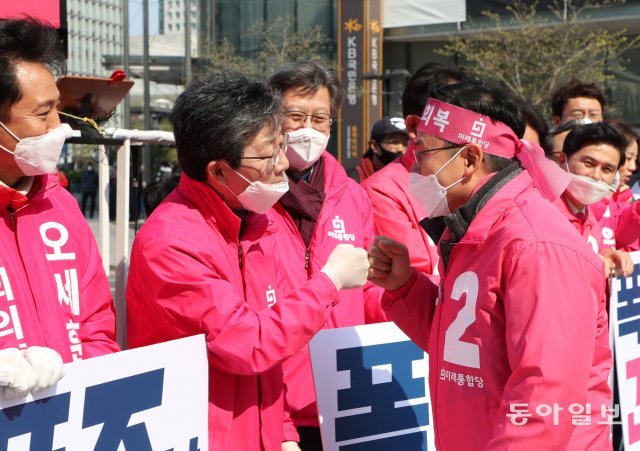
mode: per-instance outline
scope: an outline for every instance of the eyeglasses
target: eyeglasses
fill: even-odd
[[[461,145],[448,145],[450,146],[438,147],[440,148],[429,149],[418,151],[415,150],[413,151],[416,162],[420,166],[426,156],[427,153],[436,152],[436,151],[450,149],[462,147]]]
[[[273,166],[277,165],[280,160],[280,152],[286,154],[288,146],[288,134],[282,134],[283,138],[275,147],[272,154],[267,156],[243,156],[239,159],[251,159],[262,160],[271,159],[272,164]]]
[[[289,122],[296,125],[304,125],[306,122],[308,117],[311,117],[312,125],[316,128],[327,128],[331,125],[332,121],[330,114],[326,113],[307,114],[301,111],[288,111],[284,114]]]
[[[576,111],[576,112],[571,113],[569,117],[577,121],[580,121],[587,118],[593,122],[601,122],[603,118],[603,115],[599,112],[592,111],[585,115],[584,113],[580,111]]]

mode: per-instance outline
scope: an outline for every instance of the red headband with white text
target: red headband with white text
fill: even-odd
[[[475,143],[482,147],[484,151],[490,154],[511,159],[516,156],[520,141],[513,131],[506,125],[489,117],[433,98],[429,98],[417,129],[425,133],[456,144],[466,144]]]
[[[570,175],[556,164],[545,157],[542,149],[538,146],[518,138],[510,127],[492,118],[433,98],[429,98],[417,129],[424,133],[452,143],[463,145],[475,143],[489,154],[510,159],[516,156],[522,165],[530,174],[542,194],[552,202],[564,192],[570,181]]]

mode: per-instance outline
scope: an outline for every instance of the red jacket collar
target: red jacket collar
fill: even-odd
[[[187,204],[194,206],[202,215],[206,222],[220,231],[227,240],[237,242],[240,238],[242,219],[225,203],[217,192],[205,182],[195,180],[183,173],[181,176],[177,191]],[[243,239],[251,239],[258,236],[272,233],[267,216],[254,213],[248,211],[242,235]]]
[[[35,176],[29,192],[25,195],[13,188],[0,183],[0,209],[14,212],[26,204],[30,199],[34,197],[46,188],[47,182],[47,175]]]

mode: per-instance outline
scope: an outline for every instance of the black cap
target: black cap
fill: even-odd
[[[371,132],[371,139],[376,141],[381,142],[384,137],[389,134],[394,133],[402,133],[408,136],[405,122],[403,118],[395,117],[384,117],[374,123]]]

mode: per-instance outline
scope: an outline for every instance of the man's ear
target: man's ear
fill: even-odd
[[[221,184],[226,184],[226,180],[224,168],[224,164],[220,161],[216,160],[212,160],[207,164],[206,171],[206,181],[210,184],[214,183]]]
[[[406,128],[410,138],[415,139],[417,135],[417,128],[420,121],[420,117],[416,115],[408,115],[405,119]]]
[[[368,144],[369,149],[375,154],[378,155],[380,151],[378,144],[375,140],[370,140]]]
[[[467,178],[474,174],[479,170],[482,169],[484,157],[484,152],[481,147],[473,143],[466,146],[462,153],[465,162],[464,175]]]
[[[567,155],[563,152],[559,154],[558,159],[558,164],[563,167],[567,161]]]
[[[560,122],[560,117],[558,116],[553,116],[553,123],[554,125],[558,125]]]

